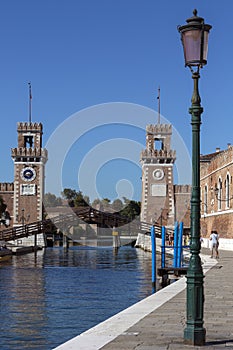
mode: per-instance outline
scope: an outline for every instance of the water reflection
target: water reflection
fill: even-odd
[[[32,254],[29,259],[29,266],[19,265],[20,268],[16,268],[17,264],[16,257],[13,258],[12,263],[12,268],[8,266],[6,269],[2,266],[0,270],[1,281],[2,281],[0,289],[1,305],[1,318],[3,322],[1,329],[3,344],[0,349],[39,349],[39,347],[46,347],[47,340],[45,335],[41,328],[45,328],[47,320],[45,298],[45,283],[43,271],[40,269],[34,269]],[[24,260],[20,257],[18,257],[20,261]]]
[[[0,266],[1,328],[0,348],[4,350],[25,349],[34,349],[47,350],[51,349],[140,300],[151,293],[151,254],[129,247],[123,247],[116,251],[111,248],[99,248],[75,247],[68,250],[60,248],[48,248],[35,254],[28,254],[12,258],[12,263]]]

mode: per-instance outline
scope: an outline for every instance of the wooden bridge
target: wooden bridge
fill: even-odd
[[[79,207],[77,208],[70,208],[69,212],[65,214],[61,214],[51,218],[36,222],[30,223],[24,225],[8,228],[0,231],[0,240],[5,242],[20,239],[34,235],[42,233],[49,233],[52,229],[57,228],[62,232],[69,227],[82,223],[97,225],[97,227],[110,229],[124,227],[129,232],[134,232],[136,235],[140,232],[149,232],[151,225],[147,223],[136,220],[131,220],[127,217],[122,216],[117,213],[112,213],[100,211],[91,207]],[[156,226],[155,228],[158,235],[160,234],[161,230],[160,226]]]

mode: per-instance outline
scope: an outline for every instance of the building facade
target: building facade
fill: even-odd
[[[220,238],[229,239],[233,238],[233,181],[232,183],[233,175],[233,146],[228,145],[228,149],[221,151],[217,148],[215,153],[204,155],[201,156],[201,161],[200,165],[201,171],[201,228],[203,237],[209,237],[211,230],[216,230],[219,234]]]
[[[141,152],[140,160],[142,167],[142,199],[141,220],[152,224],[165,217],[167,222],[172,223],[174,220],[174,204],[173,181],[173,166],[176,156],[175,151],[171,149],[171,144],[172,126],[169,124],[157,124],[155,125],[147,125],[146,130],[146,149]]]
[[[43,219],[43,203],[44,191],[45,165],[47,161],[47,150],[42,147],[42,143],[43,127],[41,123],[23,122],[19,122],[17,125],[17,130],[18,142],[17,147],[11,149],[11,156],[14,163],[14,183],[0,183],[0,194],[7,206],[7,211],[9,218],[8,226],[18,226],[33,222],[39,221]],[[26,239],[22,240],[22,244],[26,244]],[[27,240],[34,239],[29,237]],[[41,240],[39,236],[37,240]]]
[[[172,124],[161,124],[159,123],[154,125],[147,125],[146,130],[146,149],[141,152],[140,160],[142,167],[142,188],[141,211],[141,221],[142,221],[152,224],[156,223],[162,225],[173,227],[176,221],[183,221],[185,229],[190,227],[190,201],[191,185],[174,185],[173,170],[176,158],[176,151],[171,148],[172,128]]]

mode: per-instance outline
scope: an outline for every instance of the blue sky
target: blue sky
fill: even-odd
[[[48,142],[58,127],[72,115],[96,105],[120,102],[139,105],[157,111],[157,88],[161,87],[161,113],[175,128],[190,151],[191,139],[190,115],[188,113],[193,87],[190,71],[184,67],[183,52],[177,27],[190,17],[194,8],[198,8],[198,14],[213,26],[210,34],[208,64],[201,72],[200,92],[204,109],[201,132],[201,153],[212,153],[216,147],[226,148],[228,143],[233,143],[232,129],[233,73],[230,62],[232,55],[232,22],[233,3],[229,0],[214,2],[210,0],[165,0],[161,1],[147,0],[98,0],[43,0],[37,1],[19,0],[10,0],[0,2],[0,42],[1,46],[0,85],[1,96],[0,110],[2,125],[0,154],[1,160],[0,182],[13,182],[13,166],[10,149],[17,146],[16,122],[28,120],[28,80],[32,85],[32,120],[42,122],[44,127],[44,145]],[[77,176],[82,159],[92,148],[109,139],[116,138],[132,139],[141,144],[146,143],[142,129],[125,128],[121,125],[113,124],[91,130],[71,144],[63,161],[62,178],[62,186],[78,189]],[[116,183],[129,181],[128,192],[134,186],[133,199],[140,199],[140,166],[124,159],[104,162],[96,175],[98,193],[103,197],[116,198]],[[53,189],[47,184],[47,191]],[[50,161],[53,156],[50,151]]]

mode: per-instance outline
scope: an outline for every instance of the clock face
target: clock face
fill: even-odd
[[[163,179],[164,175],[164,173],[162,169],[156,169],[155,171],[154,169],[153,176],[155,179],[155,180],[159,180]]]
[[[22,169],[21,174],[21,178],[25,181],[31,181],[35,179],[36,175],[36,173],[34,169],[30,167],[25,167],[27,168]]]

